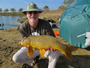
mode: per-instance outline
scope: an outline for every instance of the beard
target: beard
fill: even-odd
[[[34,17],[31,17],[27,19],[32,23],[34,23],[38,21],[38,18]]]

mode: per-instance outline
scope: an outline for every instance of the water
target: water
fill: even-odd
[[[23,17],[17,16],[0,16],[0,22],[1,26],[0,24],[0,29],[6,29],[12,27],[18,26],[22,24],[20,23],[18,23],[17,20]],[[3,26],[3,24],[4,24],[4,25]]]

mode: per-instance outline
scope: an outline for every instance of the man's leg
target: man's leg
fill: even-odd
[[[29,57],[27,53],[27,48],[26,47],[22,47],[18,52],[14,54],[13,58],[12,58],[14,62],[23,63],[30,63],[28,64],[32,63],[33,59],[37,56],[41,54],[40,53],[39,50],[35,50],[33,55]]]
[[[49,63],[48,68],[55,68],[56,64],[57,61],[60,55],[60,51],[59,50],[53,51],[47,50],[44,56],[44,57],[48,57],[49,59]]]

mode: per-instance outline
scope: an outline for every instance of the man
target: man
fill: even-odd
[[[39,13],[43,12],[42,11],[42,10],[38,8],[36,4],[32,3],[31,3],[27,6],[27,10],[22,12],[25,14],[26,14],[26,15],[28,19],[28,21],[23,23],[20,27],[19,29],[21,36],[22,39],[25,38],[29,37],[27,36],[38,35],[47,35],[54,36],[55,38],[55,36],[52,29],[50,25],[47,21],[42,20],[37,17],[39,17]],[[24,63],[25,64],[26,63],[31,64],[33,60],[34,58],[35,60],[36,56],[40,55],[39,50],[35,50],[33,55],[30,57],[27,55],[27,47],[22,47],[18,52],[14,54],[13,59],[13,61],[20,63]],[[49,59],[49,63],[48,68],[55,68],[56,63],[59,57],[59,53],[61,53],[57,50],[55,50],[51,48],[46,48],[47,51],[46,52],[44,56],[44,57],[48,57]]]

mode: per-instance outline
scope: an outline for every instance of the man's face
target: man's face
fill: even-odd
[[[31,12],[26,12],[27,17],[30,22],[33,23],[37,22],[38,21],[39,13],[38,11],[29,11]]]

